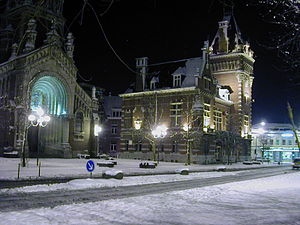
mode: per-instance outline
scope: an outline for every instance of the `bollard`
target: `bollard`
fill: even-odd
[[[92,178],[92,172],[90,172],[90,178]]]
[[[39,162],[39,168],[38,175],[40,178],[41,172],[41,162]]]
[[[20,162],[18,165],[18,177],[17,177],[19,180],[20,176]]]

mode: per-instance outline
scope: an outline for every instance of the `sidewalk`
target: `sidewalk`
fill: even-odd
[[[223,169],[226,171],[233,171],[249,169],[254,169],[266,167],[277,167],[282,165],[268,163],[248,165],[245,165],[241,163],[234,163],[231,165],[216,164],[206,165],[197,165],[195,164],[186,166],[182,163],[160,162],[156,168],[152,169],[147,169],[139,168],[140,160],[120,159],[116,159],[117,163],[114,168],[102,167],[97,167],[97,162],[104,161],[99,159],[91,159],[95,164],[95,168],[91,175],[96,178],[97,178],[102,176],[102,172],[109,170],[122,170],[125,176],[149,175],[166,174],[175,174],[176,169],[188,168],[190,172],[202,172],[219,171]],[[40,178],[39,175],[39,169],[36,164],[36,159],[33,158],[28,161],[27,167],[20,167],[19,181],[20,180],[49,179],[62,178],[85,178],[90,177],[91,173],[87,171],[86,167],[87,159],[53,159],[55,158],[40,159],[41,164],[40,173]],[[20,162],[20,158],[4,158],[0,157],[0,180],[18,180],[18,165]]]

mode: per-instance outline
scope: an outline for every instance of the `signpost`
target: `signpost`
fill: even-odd
[[[90,175],[92,178],[92,173],[95,168],[95,165],[93,161],[92,160],[88,160],[86,166],[86,167],[88,171],[89,173],[90,171]]]

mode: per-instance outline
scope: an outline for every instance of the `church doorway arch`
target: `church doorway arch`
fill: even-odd
[[[30,95],[30,107],[31,111],[35,111],[39,108],[42,108],[46,114],[48,114],[51,118],[50,122],[45,126],[47,127],[31,126],[28,131],[28,142],[29,152],[32,157],[38,154],[44,156],[63,156],[62,148],[62,144],[68,142],[68,132],[69,134],[68,125],[68,121],[66,117],[69,113],[68,106],[68,94],[64,85],[57,77],[53,76],[42,76],[35,81],[31,88]]]

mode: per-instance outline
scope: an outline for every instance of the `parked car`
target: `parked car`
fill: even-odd
[[[295,157],[292,164],[292,168],[295,169],[295,168],[299,169],[300,167],[300,157],[296,158]]]

